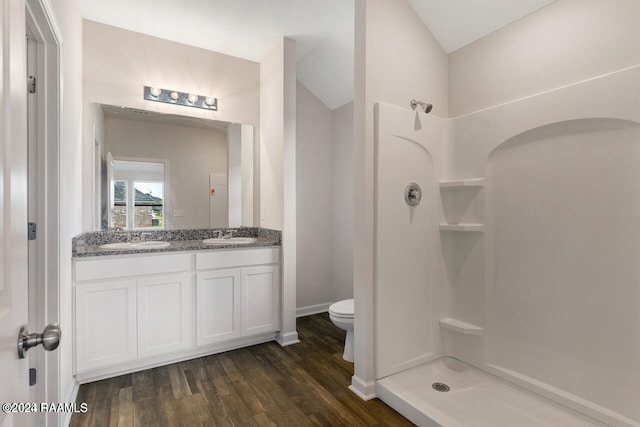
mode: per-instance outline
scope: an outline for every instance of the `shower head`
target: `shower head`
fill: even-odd
[[[412,110],[415,110],[418,105],[420,106],[423,111],[427,114],[432,110],[433,106],[432,104],[425,103],[421,101],[418,101],[414,99],[412,99],[410,103]]]

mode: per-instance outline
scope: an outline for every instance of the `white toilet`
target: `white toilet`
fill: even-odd
[[[329,317],[335,326],[346,331],[345,347],[344,348],[343,359],[350,362],[354,362],[354,338],[353,334],[354,330],[354,298],[333,303],[329,308]]]

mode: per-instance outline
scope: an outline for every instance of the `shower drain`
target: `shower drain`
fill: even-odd
[[[450,391],[450,387],[444,383],[436,382],[432,384],[432,388],[437,391],[440,392],[446,392]]]

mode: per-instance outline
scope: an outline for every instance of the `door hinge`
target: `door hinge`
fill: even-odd
[[[36,93],[36,77],[31,75],[28,75],[27,78],[27,85],[28,93],[32,94]]]
[[[28,225],[28,240],[36,240],[37,234],[37,226],[35,222],[29,222]]]
[[[29,368],[29,384],[30,386],[34,386],[37,382],[37,372],[36,368]]]

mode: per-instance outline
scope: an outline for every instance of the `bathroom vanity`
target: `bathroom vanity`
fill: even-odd
[[[92,237],[74,246],[74,347],[75,351],[74,368],[78,381],[85,382],[228,350],[274,340],[281,323],[280,239],[278,235],[260,238],[250,244],[202,245],[203,234],[187,240],[169,240],[170,246],[158,249],[125,249],[118,251],[101,249],[105,244],[86,244]]]

